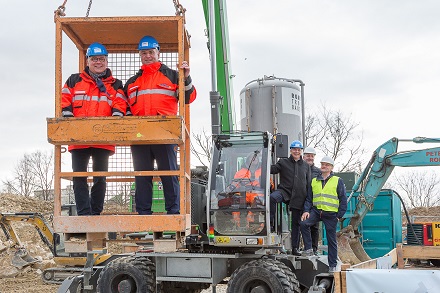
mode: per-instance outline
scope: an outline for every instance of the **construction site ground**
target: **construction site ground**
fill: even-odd
[[[15,252],[15,248],[10,246],[6,239],[4,234],[0,231],[0,293],[56,292],[60,285],[54,284],[44,284],[41,278],[41,274],[44,269],[55,266],[51,252],[48,248],[41,240],[35,228],[29,224],[21,223],[14,223],[20,238],[31,256],[39,260],[39,262],[21,269],[14,267],[11,263],[11,259]],[[50,224],[53,212],[53,203],[32,198],[7,194],[0,194],[0,212],[6,213],[19,212],[34,212],[41,213]],[[411,210],[409,215],[422,216],[435,216],[440,215],[440,206],[427,209],[421,208]],[[121,245],[116,243],[109,246],[109,251],[113,253],[118,253],[122,252]],[[217,292],[226,292],[226,285],[218,285]],[[414,264],[414,268],[424,268],[424,263],[420,264]],[[212,292],[211,288],[203,291],[205,293]],[[404,217],[403,221],[406,225],[406,220]]]

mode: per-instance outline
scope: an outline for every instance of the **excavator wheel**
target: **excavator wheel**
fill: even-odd
[[[300,293],[299,284],[294,274],[287,266],[276,260],[265,258],[261,259],[255,260],[249,262],[236,269],[229,279],[227,293],[242,292],[276,293],[284,292],[285,293],[289,292]]]
[[[97,283],[97,291],[101,293],[116,293],[121,292],[144,293],[155,292],[155,265],[151,260],[146,257],[132,256],[127,257],[123,257],[116,259],[108,264],[100,273]]]

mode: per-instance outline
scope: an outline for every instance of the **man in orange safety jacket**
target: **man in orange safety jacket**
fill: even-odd
[[[63,117],[90,117],[113,116],[123,116],[126,112],[127,105],[123,90],[123,86],[121,81],[113,77],[111,72],[108,68],[108,53],[105,47],[99,43],[92,43],[86,52],[87,66],[81,73],[73,74],[67,80],[62,90],[62,97],[61,104]],[[106,189],[106,177],[94,177],[90,195],[86,177],[73,177],[73,186],[77,211],[77,215],[98,215],[102,213]],[[108,166],[109,156],[115,152],[115,146],[111,145],[72,145],[68,148],[71,153],[72,159],[72,168],[74,172],[86,172],[89,161],[91,156],[93,163],[93,171],[108,171]]]
[[[138,116],[177,115],[178,107],[178,72],[168,67],[159,61],[160,49],[158,41],[153,36],[144,36],[139,43],[138,48],[142,65],[138,73],[129,79],[123,88],[128,99],[131,115]],[[171,144],[163,145],[131,145],[133,161],[134,171],[153,171],[155,160],[158,170],[177,170],[177,145]],[[152,215],[152,176],[135,176],[135,182],[136,187],[135,194],[136,211],[142,215]],[[179,184],[177,176],[161,176],[165,200],[165,208],[168,214],[180,214],[180,197]],[[185,85],[185,103],[188,104],[194,101],[196,97],[196,92],[190,76],[190,68],[187,61],[183,61],[179,68],[184,69]]]

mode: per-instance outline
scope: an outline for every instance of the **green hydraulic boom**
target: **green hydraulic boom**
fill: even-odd
[[[215,61],[216,67],[215,71],[217,78],[216,83],[219,94],[223,97],[220,109],[220,120],[221,127],[220,132],[224,133],[233,130],[235,127],[235,118],[233,97],[232,76],[230,72],[229,41],[228,34],[227,21],[226,4],[224,0],[206,0],[202,0],[207,28],[211,28],[210,27],[210,19],[214,21],[213,26],[214,31],[211,35],[208,30],[208,37],[214,36],[215,42],[215,48],[210,48],[211,56],[215,56]],[[213,6],[211,14],[209,10],[209,1],[210,1]]]

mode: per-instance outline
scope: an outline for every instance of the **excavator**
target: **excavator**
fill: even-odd
[[[348,221],[348,225],[338,232],[338,252],[339,256],[343,262],[355,264],[369,260],[370,258],[359,241],[360,238],[359,227],[366,214],[373,209],[374,201],[396,166],[403,167],[436,166],[440,166],[440,147],[422,149],[405,151],[398,151],[398,146],[399,142],[411,142],[416,144],[431,143],[440,143],[440,138],[416,137],[412,139],[400,139],[393,137],[378,147],[373,153],[367,165],[353,187],[350,197],[356,192],[359,192],[358,198],[358,202],[352,216]]]
[[[212,89],[210,93],[213,146],[206,193],[200,194],[185,192],[186,173],[180,173],[182,210],[180,215],[104,215],[92,217],[63,217],[55,213],[53,226],[71,233],[104,233],[110,231],[154,230],[154,251],[139,251],[126,255],[119,255],[111,261],[98,267],[90,255],[95,252],[89,251],[83,274],[65,279],[57,292],[104,292],[108,293],[125,292],[198,292],[211,286],[214,293],[218,284],[228,282],[228,292],[260,292],[264,293],[287,292],[330,292],[334,285],[334,276],[328,273],[327,257],[322,255],[309,257],[295,256],[288,253],[291,247],[287,221],[279,208],[274,231],[270,227],[270,165],[288,153],[288,140],[285,136],[264,131],[233,131],[232,110],[227,107],[231,97],[217,91],[217,62],[215,41],[223,39],[215,36],[215,19],[224,12],[224,1],[209,0],[207,4],[211,61]],[[153,130],[164,129],[170,122],[180,119],[177,129],[186,131],[189,126],[185,124],[186,107],[180,103],[179,113],[184,117],[125,117],[117,120],[112,117],[98,117],[95,121],[76,119],[66,120],[62,117],[48,118],[48,140],[56,146],[56,151],[61,144],[83,143],[100,143],[104,141],[123,145],[139,143],[161,143],[170,137],[180,145],[181,167],[189,163],[187,139],[180,138],[187,133],[178,133],[178,138],[172,137],[174,129],[168,129],[156,138]],[[56,17],[59,39],[63,28],[80,49],[86,46],[92,32],[105,43],[109,25],[119,22],[118,29],[112,30],[112,43],[108,44],[109,54],[125,52],[136,55],[134,43],[149,29],[155,32],[167,29],[172,32],[178,31],[177,40],[171,40],[173,33],[159,35],[171,51],[177,48],[180,57],[184,56],[187,43],[180,40],[185,37],[182,16],[170,18],[119,18],[71,19]],[[235,178],[236,172],[244,168],[249,170],[251,166],[246,162],[249,157],[259,165],[261,172],[257,178]],[[170,241],[160,238],[163,231],[176,230],[175,238]],[[213,7],[221,3],[216,14]],[[93,123],[103,123],[103,127],[96,127]],[[191,219],[190,231],[185,227]],[[82,131],[78,132],[75,127],[82,126]],[[136,176],[151,175],[138,172]],[[57,172],[57,183],[62,172]],[[184,234],[183,244],[178,240]],[[65,176],[76,175],[67,172]],[[182,222],[185,226],[182,234]],[[229,73],[225,78],[230,79]]]
[[[31,256],[26,249],[13,223],[25,223],[34,226],[43,243],[47,246],[53,255],[57,266],[43,270],[42,279],[45,283],[61,284],[65,278],[75,276],[81,274],[87,261],[86,255],[78,253],[66,253],[64,250],[63,239],[62,235],[53,232],[53,230],[42,214],[38,213],[29,213],[23,212],[19,213],[0,213],[0,225],[7,239],[12,241],[12,245],[18,249],[12,258],[12,264],[19,269],[35,263],[39,261]],[[100,255],[95,255],[95,266],[104,265],[117,257],[107,253]]]

